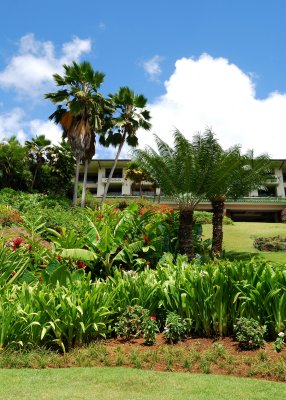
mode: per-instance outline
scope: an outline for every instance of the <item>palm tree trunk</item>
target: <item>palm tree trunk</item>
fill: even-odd
[[[75,206],[77,201],[78,187],[79,173],[80,163],[80,159],[77,159],[76,162],[76,168],[75,177],[74,188],[73,201],[73,205]]]
[[[83,185],[82,192],[81,204],[81,208],[84,208],[85,206],[86,190],[87,179],[88,165],[88,160],[85,160],[84,173]]]
[[[193,210],[191,209],[182,208],[181,210],[180,208],[179,223],[179,252],[182,254],[186,254],[188,258],[189,262],[190,261],[194,258],[193,239],[192,235],[193,219]]]
[[[212,243],[212,254],[215,256],[221,256],[222,252],[223,234],[223,218],[224,204],[224,200],[212,200],[213,215],[212,222],[213,226]]]
[[[40,165],[38,164],[36,164],[35,172],[33,178],[31,186],[31,190],[33,190],[37,174],[40,167]]]
[[[108,190],[116,165],[119,158],[120,153],[124,144],[126,136],[126,132],[124,132],[121,143],[120,144],[118,148],[118,150],[112,167],[106,184],[101,204],[103,204],[105,203]]]

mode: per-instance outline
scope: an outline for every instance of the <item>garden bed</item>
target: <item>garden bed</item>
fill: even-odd
[[[242,377],[260,378],[275,381],[286,382],[286,351],[275,353],[272,342],[267,342],[262,349],[247,351],[241,351],[236,341],[229,337],[217,340],[205,338],[189,338],[174,345],[166,345],[162,334],[158,334],[154,346],[145,346],[143,338],[139,338],[128,340],[118,338],[99,341],[86,347],[72,349],[69,353],[61,354],[45,350],[25,352],[16,352],[5,350],[0,353],[0,368],[56,368],[89,367],[101,366],[134,368],[148,370],[227,375]]]

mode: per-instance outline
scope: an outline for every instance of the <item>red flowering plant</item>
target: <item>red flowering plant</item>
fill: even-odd
[[[132,337],[137,338],[135,337],[140,337],[143,333],[143,329],[144,321],[148,318],[149,314],[149,310],[142,307],[143,306],[136,305],[132,306],[128,306],[127,308],[119,318],[117,323],[115,325],[115,331],[117,335],[126,339],[130,339]]]
[[[22,218],[20,214],[17,210],[12,209],[10,206],[1,204],[0,207],[0,225],[5,227],[9,227],[14,225],[18,225],[22,222]]]
[[[160,332],[156,321],[156,317],[152,316],[149,316],[143,320],[143,325],[142,323],[143,329],[143,335],[145,340],[145,344],[148,345],[153,345],[156,341],[156,333]]]

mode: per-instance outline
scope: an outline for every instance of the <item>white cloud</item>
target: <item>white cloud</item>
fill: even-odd
[[[51,121],[49,120],[45,121],[37,119],[33,120],[31,120],[28,124],[30,133],[32,134],[32,137],[43,135],[48,139],[54,144],[59,144],[57,143],[61,142],[62,136],[62,131],[60,127]]]
[[[26,136],[26,135],[22,127],[22,123],[24,116],[24,112],[20,108],[16,108],[11,111],[11,112],[3,114],[0,115],[0,142],[1,140],[10,138],[12,136],[16,136],[21,143],[25,142]]]
[[[0,142],[4,139],[10,138],[12,135],[17,137],[20,143],[22,144],[32,136],[33,137],[38,136],[43,134],[55,144],[61,141],[62,133],[60,127],[56,125],[50,120],[45,121],[37,119],[32,120],[28,120],[23,110],[19,108],[14,108],[11,112],[0,115]]]
[[[13,88],[19,94],[32,97],[42,97],[48,86],[53,80],[52,75],[55,73],[62,73],[62,64],[68,64],[74,61],[78,61],[82,54],[90,52],[91,48],[91,43],[90,39],[82,39],[75,37],[69,42],[63,44],[60,56],[56,57],[54,44],[50,41],[42,42],[35,39],[34,34],[23,36],[20,40],[18,54],[12,57],[5,69],[0,74],[0,86],[8,89]]]
[[[224,58],[214,58],[204,53],[198,59],[188,58],[182,58],[176,62],[174,72],[165,84],[166,92],[149,105],[152,117],[152,131],[172,145],[172,132],[176,127],[187,137],[191,139],[193,135],[199,131],[203,131],[207,127],[211,127],[216,134],[219,141],[224,148],[237,144],[241,144],[244,151],[254,148],[256,154],[267,152],[273,158],[286,158],[286,94],[274,92],[266,98],[261,100],[256,98],[253,76],[244,72]],[[140,148],[149,145],[154,146],[154,141],[151,134],[139,132]]]
[[[148,60],[143,63],[143,67],[145,71],[148,75],[151,80],[157,80],[157,79],[161,73],[162,72],[160,64],[161,63],[163,59],[161,56],[157,55],[155,55],[155,56]]]

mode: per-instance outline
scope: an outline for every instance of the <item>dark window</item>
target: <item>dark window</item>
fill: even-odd
[[[261,197],[275,197],[277,196],[276,192],[276,188],[274,187],[267,187],[263,189],[259,189],[258,192],[258,196]]]
[[[122,178],[123,170],[122,168],[116,168],[113,173],[112,179],[113,178]],[[111,168],[106,168],[105,173],[105,177],[108,178],[111,170]]]

